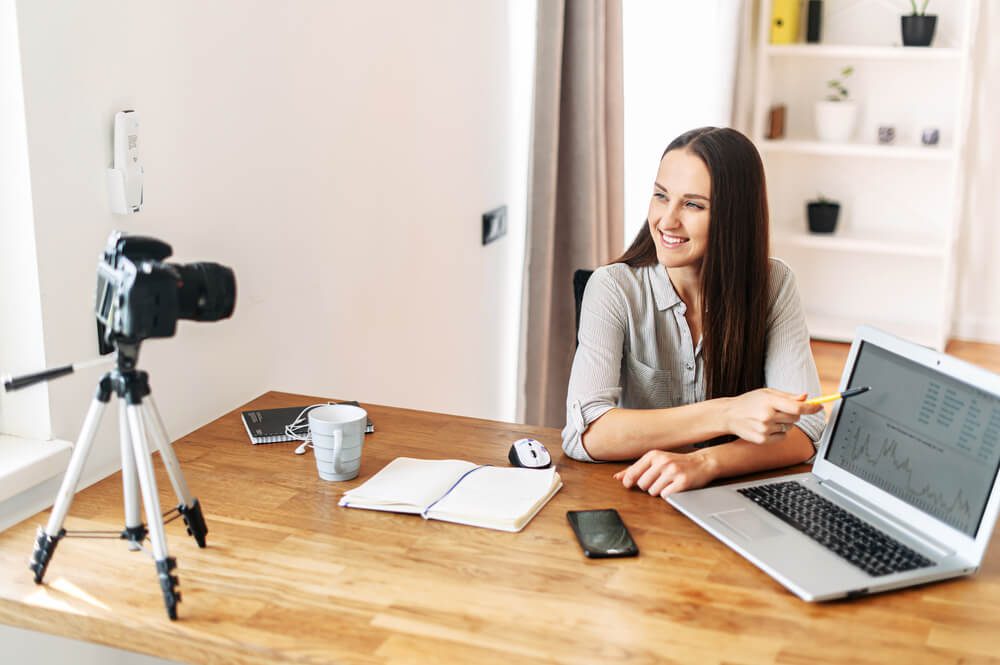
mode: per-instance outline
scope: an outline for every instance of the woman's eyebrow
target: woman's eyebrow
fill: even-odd
[[[711,201],[708,197],[698,194],[690,193],[683,194],[684,198],[695,199],[700,199],[706,201]],[[655,181],[654,182],[655,187],[661,190],[666,193],[668,191],[666,187]]]

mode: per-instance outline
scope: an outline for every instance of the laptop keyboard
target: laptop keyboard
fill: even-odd
[[[825,547],[872,576],[881,576],[935,565],[935,563],[797,482],[788,481],[739,489],[740,493]]]

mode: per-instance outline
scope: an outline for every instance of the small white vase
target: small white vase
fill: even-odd
[[[820,101],[815,103],[814,116],[816,129],[818,138],[822,141],[837,142],[845,142],[850,140],[853,134],[858,108],[853,101]]]

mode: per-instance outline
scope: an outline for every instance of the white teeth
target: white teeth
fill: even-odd
[[[672,245],[678,245],[687,242],[688,238],[683,238],[665,235],[666,234],[661,234],[661,238],[662,238],[665,244]]]

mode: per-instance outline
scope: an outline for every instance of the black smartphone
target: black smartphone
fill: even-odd
[[[568,511],[567,518],[586,556],[592,558],[629,557],[638,555],[638,548],[616,510],[612,509]]]

